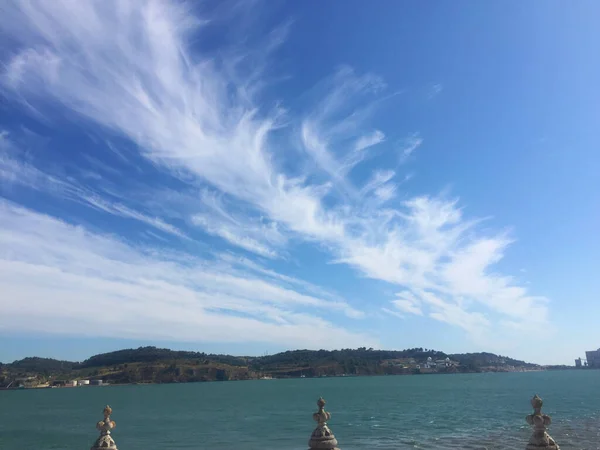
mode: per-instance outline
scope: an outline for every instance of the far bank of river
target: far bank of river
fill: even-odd
[[[323,375],[316,377],[296,376],[288,376],[279,378],[269,376],[257,377],[244,380],[243,379],[221,380],[186,381],[148,382],[118,383],[104,382],[100,384],[77,385],[65,384],[50,384],[48,383],[36,385],[24,385],[9,387],[0,387],[0,391],[5,390],[47,389],[54,389],[58,388],[63,389],[90,388],[112,386],[137,385],[168,384],[180,384],[200,382],[240,381],[265,380],[288,379],[321,378],[333,378],[387,376],[431,375],[452,375],[472,373],[510,373],[537,372],[549,370],[566,370],[564,369],[551,369],[539,368],[527,369],[523,368],[514,370],[491,370],[467,372],[439,372],[435,371],[423,372],[412,372],[392,374],[353,374]]]

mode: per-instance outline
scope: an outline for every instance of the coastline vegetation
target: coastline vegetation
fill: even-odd
[[[73,380],[101,380],[110,384],[195,382],[303,377],[389,375],[401,375],[437,373],[507,372],[511,371],[542,370],[541,366],[490,353],[447,354],[429,349],[415,348],[398,351],[378,350],[364,348],[333,350],[297,350],[257,357],[246,357],[186,351],[177,351],[152,347],[141,347],[136,349],[127,349],[95,355],[82,362],[63,361],[49,358],[30,357],[7,364],[0,364],[0,388],[23,386],[36,387],[70,384]]]

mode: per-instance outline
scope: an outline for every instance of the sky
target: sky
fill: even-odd
[[[31,1],[7,0],[0,7],[0,362],[34,355],[80,361],[96,353],[146,345],[240,355],[258,355],[292,349],[380,348],[393,349],[425,347],[450,353],[488,351],[542,364],[570,364],[586,350],[600,348],[600,132],[599,2],[380,2],[296,2],[270,1],[178,2],[174,0]]]

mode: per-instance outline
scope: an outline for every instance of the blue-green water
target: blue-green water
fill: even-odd
[[[343,450],[379,449],[524,449],[531,432],[523,417],[531,412],[529,400],[536,392],[545,399],[544,411],[554,419],[550,432],[563,449],[600,449],[600,370],[555,372],[305,379],[136,386],[99,387],[13,391],[0,391],[0,450],[87,450],[97,435],[95,428],[105,404],[111,404],[117,427],[113,435],[120,450],[139,450],[156,449],[173,450],[210,448],[256,450],[270,448],[305,450],[314,425],[311,415],[316,409],[315,400],[322,395],[327,401],[327,409],[334,414],[329,424]]]

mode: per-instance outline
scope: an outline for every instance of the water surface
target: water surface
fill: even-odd
[[[100,387],[14,391],[0,391],[0,450],[84,450],[89,448],[97,435],[94,424],[101,419],[103,406],[110,403],[117,426],[113,436],[120,450],[146,450],[150,448],[173,450],[213,448],[255,450],[270,448],[306,450],[309,437],[315,425],[311,416],[316,409],[316,399],[323,395],[333,416],[329,424],[343,450],[379,449],[524,449],[531,432],[523,417],[531,412],[529,400],[536,392],[545,399],[544,411],[553,417],[552,435],[564,449],[600,450],[600,370],[554,372],[363,377],[278,380]]]

